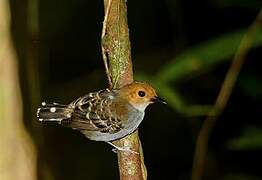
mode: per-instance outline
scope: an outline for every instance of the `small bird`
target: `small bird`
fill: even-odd
[[[164,103],[166,102],[157,95],[153,87],[145,83],[138,82],[134,82],[119,89],[107,89],[89,93],[73,101],[68,105],[64,105],[56,103],[50,104],[43,102],[41,107],[37,111],[37,117],[41,122],[49,121],[53,121],[76,130],[78,130],[91,140],[107,142],[119,150],[123,150],[122,148],[116,146],[110,142],[126,136],[136,130],[144,117],[146,107],[150,104],[156,102],[160,102]]]

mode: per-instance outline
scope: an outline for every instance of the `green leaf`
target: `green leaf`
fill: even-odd
[[[262,149],[262,130],[255,127],[250,127],[246,128],[242,135],[240,137],[230,140],[227,144],[230,149],[235,150],[255,150]]]
[[[235,32],[226,34],[212,40],[207,41],[188,49],[173,59],[168,63],[162,67],[156,76],[156,81],[164,83],[171,81],[176,81],[182,78],[194,76],[201,71],[205,71],[219,64],[230,60],[236,51],[243,36],[246,31],[244,30],[240,30]],[[253,48],[262,45],[262,31],[258,31],[255,36],[252,45]]]

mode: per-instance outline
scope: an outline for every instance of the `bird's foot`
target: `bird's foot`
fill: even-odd
[[[113,152],[117,153],[119,151],[130,153],[139,154],[138,152],[132,150],[128,147],[120,147],[110,142],[106,142],[115,148],[112,149]]]

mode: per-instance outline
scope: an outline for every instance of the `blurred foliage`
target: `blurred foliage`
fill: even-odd
[[[229,140],[227,144],[230,149],[233,150],[261,150],[262,148],[262,129],[255,127],[247,127],[249,128],[245,128],[243,133],[239,137]]]
[[[150,77],[145,74],[141,74],[137,75],[137,79],[145,80],[155,85],[163,97],[168,100],[168,104],[176,110],[181,113],[185,114],[189,116],[206,115],[208,111],[212,108],[212,105],[187,105],[176,90],[170,86],[170,82],[175,82],[183,80],[187,80],[194,77],[198,76],[203,73],[209,71],[213,69],[217,66],[224,62],[230,61],[239,45],[240,41],[243,37],[245,30],[239,30],[239,31],[228,33],[221,36],[212,40],[206,42],[202,42],[194,47],[190,48],[183,52],[178,55],[173,59],[166,64],[159,68],[159,70],[153,78]],[[262,29],[256,35],[252,44],[253,48],[255,48],[262,45]],[[261,92],[254,86],[254,80],[252,86],[248,89],[257,89],[257,93]],[[249,83],[252,81],[248,81]]]
[[[220,63],[231,60],[232,57],[236,51],[241,39],[242,39],[245,32],[245,30],[240,30],[240,31],[229,33],[221,36],[217,38],[206,42],[202,42],[198,45],[192,48],[188,48],[186,51],[181,53],[167,64],[162,67],[157,74],[154,81],[158,82],[165,83],[172,81],[177,81],[186,78],[194,77],[200,73],[212,68]],[[259,32],[254,39],[253,47],[261,46],[262,42],[262,31]]]

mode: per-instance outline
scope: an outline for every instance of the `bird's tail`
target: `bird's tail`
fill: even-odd
[[[62,122],[62,120],[70,119],[72,112],[72,110],[65,105],[63,105],[55,103],[51,104],[46,104],[48,103],[43,102],[41,107],[37,109],[37,117],[39,120],[40,121],[53,121]]]

